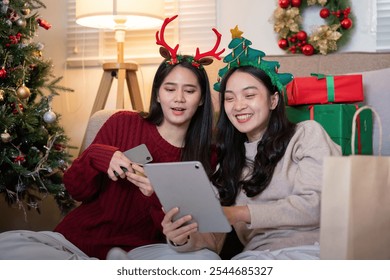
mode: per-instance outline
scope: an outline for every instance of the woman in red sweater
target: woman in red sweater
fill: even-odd
[[[207,64],[211,62],[200,55],[192,56],[177,55],[177,48],[171,49],[161,37],[156,42],[163,47],[159,50],[165,59],[158,68],[153,82],[149,114],[125,111],[119,112],[110,117],[102,127],[91,145],[75,160],[64,176],[64,183],[71,196],[82,204],[66,215],[53,232],[12,231],[0,234],[0,259],[105,259],[108,251],[115,246],[127,251],[143,245],[166,242],[162,232],[161,222],[164,216],[160,202],[155,195],[148,179],[137,172],[143,173],[143,167],[131,162],[122,152],[145,143],[153,158],[153,162],[166,162],[192,160],[200,160],[210,175],[212,171],[211,162],[212,104],[208,78],[202,64]],[[163,27],[175,18],[165,20]],[[219,59],[219,54],[210,55]],[[121,167],[128,168],[126,173]]]

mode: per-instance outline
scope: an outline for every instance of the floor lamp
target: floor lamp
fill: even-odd
[[[143,105],[136,73],[138,66],[135,62],[124,62],[124,46],[126,30],[145,29],[158,28],[162,24],[164,16],[164,0],[103,0],[98,1],[90,0],[76,0],[76,23],[83,26],[109,30],[115,30],[115,37],[117,45],[117,62],[103,63],[103,74],[92,110],[91,115],[97,111],[103,109],[107,100],[114,76],[118,79],[116,102],[116,109],[124,109],[124,99],[125,81],[126,81],[133,110],[143,111]]]

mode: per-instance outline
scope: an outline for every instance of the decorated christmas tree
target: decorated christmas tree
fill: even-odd
[[[52,195],[56,201],[63,214],[74,206],[74,202],[67,193],[62,182],[63,173],[70,163],[71,156],[68,152],[68,139],[59,123],[60,116],[53,111],[51,107],[52,99],[61,92],[73,91],[60,85],[61,77],[55,77],[52,73],[52,61],[44,59],[43,53],[44,45],[39,42],[38,29],[47,32],[52,25],[39,16],[39,9],[47,7],[39,0],[0,0],[0,131],[1,135],[0,146],[0,195],[4,197],[6,203],[29,209],[35,209],[39,211],[39,202],[48,195]]]
[[[266,55],[264,52],[249,47],[252,43],[251,41],[243,37],[242,36],[243,32],[238,29],[238,25],[233,29],[231,29],[232,39],[228,46],[228,48],[232,50],[232,52],[226,56],[223,61],[228,64],[224,68],[220,69],[218,73],[218,82],[214,84],[214,90],[219,91],[220,81],[229,69],[240,66],[253,66],[262,70],[270,77],[272,81],[279,89],[282,93],[284,90],[284,86],[292,80],[293,76],[289,73],[277,73],[280,66],[279,62],[275,61],[267,61],[262,58]]]

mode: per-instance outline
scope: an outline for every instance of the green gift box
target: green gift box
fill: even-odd
[[[322,105],[288,106],[286,106],[286,112],[288,119],[292,122],[297,123],[306,120],[313,119],[322,125],[333,141],[341,146],[343,156],[344,155],[351,155],[351,144],[352,124],[353,116],[357,109],[362,106],[353,104],[324,104]],[[358,115],[357,119],[355,141],[355,154],[373,155],[373,149],[372,140],[373,138],[373,132],[372,128],[373,124],[372,117],[372,112],[369,110],[364,110]]]

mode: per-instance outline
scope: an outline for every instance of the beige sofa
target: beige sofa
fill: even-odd
[[[312,56],[292,55],[270,56],[265,57],[266,60],[277,60],[281,63],[280,72],[289,72],[296,76],[308,76],[312,73],[336,74],[359,73],[363,73],[364,91],[366,98],[366,103],[371,105],[376,108],[380,115],[383,123],[383,154],[390,155],[390,114],[387,109],[390,103],[390,93],[387,82],[390,78],[390,53],[337,53],[325,56],[319,55]],[[21,210],[17,208],[10,208],[4,202],[0,202],[0,232],[7,230],[14,229],[52,230],[61,218],[61,216],[54,201],[50,198],[45,198],[41,206],[41,215],[34,211],[28,211],[25,213]],[[91,119],[88,126],[84,143],[82,149],[89,145],[98,130],[104,122],[113,112],[113,110],[97,112]],[[224,64],[220,61],[216,61],[211,65],[206,67],[210,80],[211,86],[216,80],[218,71]],[[376,124],[374,127],[374,151],[376,154],[378,138]],[[218,100],[218,93],[214,92],[214,98]]]

